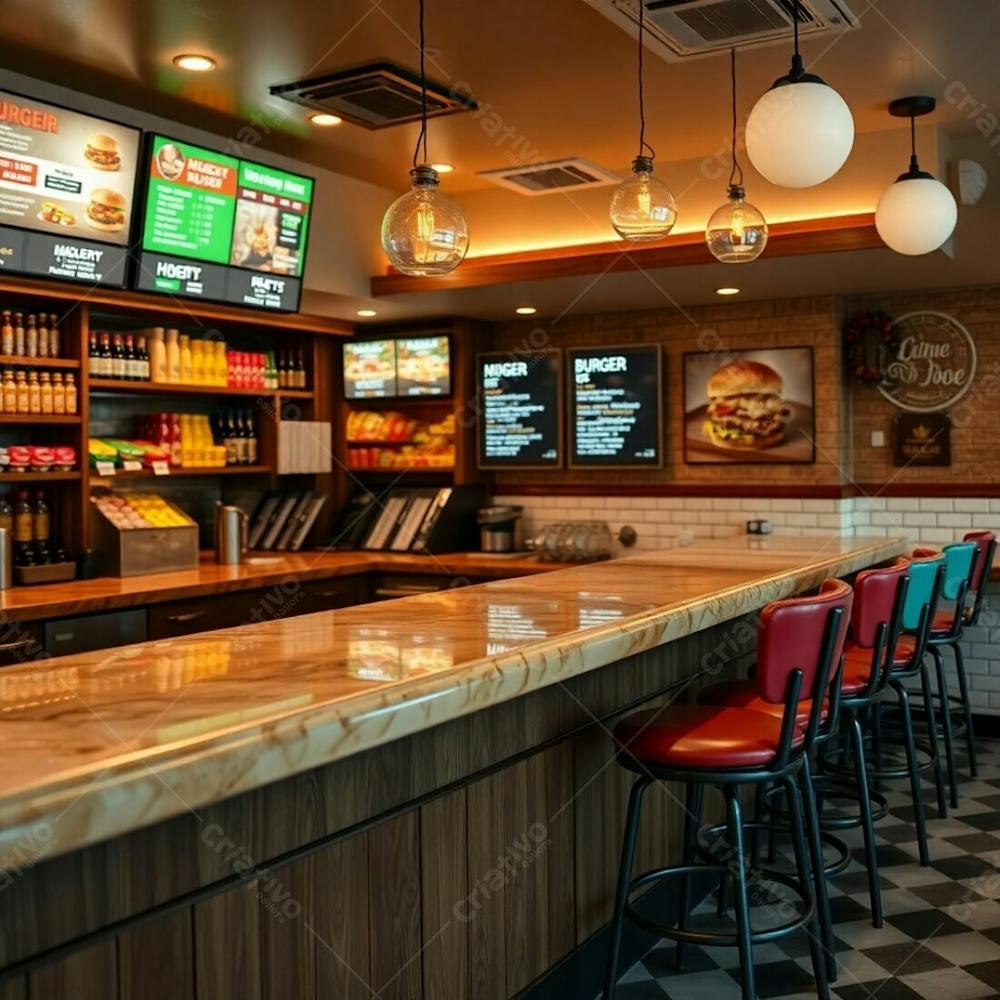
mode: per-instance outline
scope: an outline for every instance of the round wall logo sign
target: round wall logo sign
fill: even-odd
[[[945,409],[956,403],[970,388],[976,372],[977,358],[975,343],[969,332],[952,317],[937,312],[915,312],[902,316],[894,322],[901,338],[896,357],[890,359],[886,369],[886,384],[879,384],[879,390],[885,398],[902,409],[917,412],[931,412]]]

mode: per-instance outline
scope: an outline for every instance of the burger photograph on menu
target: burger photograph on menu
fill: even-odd
[[[90,199],[86,209],[87,224],[93,229],[108,233],[120,232],[125,227],[127,216],[127,200],[123,195],[113,189],[105,188],[95,188],[90,193]]]
[[[122,163],[118,140],[105,133],[96,133],[90,136],[84,151],[84,157],[93,168],[102,171],[120,171]]]
[[[713,463],[810,463],[815,461],[813,363],[811,347],[733,352],[721,357],[718,353],[686,354],[684,358],[685,420],[685,461],[690,464]]]

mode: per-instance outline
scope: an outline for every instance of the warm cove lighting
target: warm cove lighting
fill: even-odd
[[[522,306],[515,309],[516,314],[524,316],[529,316],[537,314],[537,308],[532,306]]]
[[[439,162],[437,163],[432,163],[431,166],[438,174],[447,174],[453,172],[455,168],[451,163]]]
[[[741,290],[735,287],[720,287],[715,290],[717,295],[724,296],[731,296],[739,294]]]
[[[342,120],[339,116],[328,113],[317,113],[309,116],[310,123],[319,127],[333,127],[341,124]]]
[[[377,311],[373,309],[367,308],[357,310],[357,316],[364,318],[371,318],[377,316]]]
[[[173,62],[177,67],[190,72],[208,72],[217,68],[217,61],[213,58],[207,55],[191,53],[185,53],[174,57]]]

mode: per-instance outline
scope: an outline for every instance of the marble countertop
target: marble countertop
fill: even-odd
[[[38,823],[50,824],[59,853],[96,842],[405,736],[558,682],[760,608],[769,601],[818,585],[826,576],[849,573],[904,551],[904,540],[885,538],[741,536],[693,546],[373,604],[0,669],[0,858]]]

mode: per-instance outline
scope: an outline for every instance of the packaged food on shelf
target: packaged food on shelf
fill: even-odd
[[[142,528],[153,528],[188,527],[194,525],[193,521],[186,515],[157,494],[144,492],[124,494],[108,493],[96,497],[94,501],[97,508],[108,521],[121,530],[132,530]]]
[[[454,440],[455,423],[453,413],[438,422],[423,422],[394,411],[375,411],[355,410],[349,414],[347,422],[348,464],[351,469],[449,469],[455,464]]]

